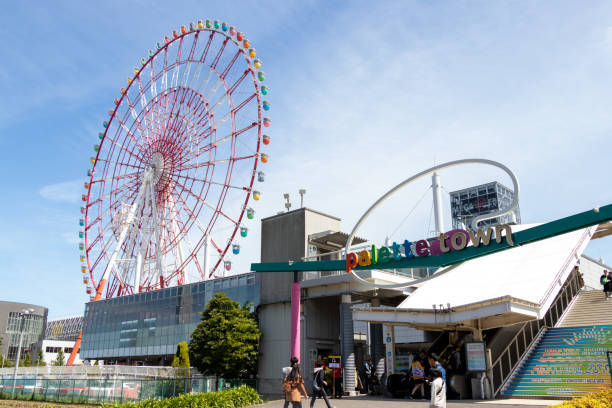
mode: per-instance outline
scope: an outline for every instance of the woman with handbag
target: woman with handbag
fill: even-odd
[[[302,408],[301,401],[301,394],[307,399],[308,397],[304,386],[304,382],[300,372],[298,360],[295,356],[290,359],[291,366],[291,370],[287,376],[283,380],[282,390],[285,394],[285,399],[284,408],[288,408],[290,401],[292,404],[292,408]]]

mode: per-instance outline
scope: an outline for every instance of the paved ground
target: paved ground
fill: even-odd
[[[366,396],[358,397],[345,397],[341,399],[332,399],[329,403],[338,408],[429,408],[429,401],[417,401]],[[553,400],[538,400],[516,399],[502,399],[504,400],[482,401],[463,400],[461,401],[447,401],[448,408],[503,408],[520,407],[524,408],[539,407],[546,407],[559,404],[563,401]],[[259,405],[256,408],[282,408],[284,401],[278,400]],[[314,408],[325,408],[325,402],[321,400],[317,399]],[[303,408],[309,408],[310,400],[301,399]]]

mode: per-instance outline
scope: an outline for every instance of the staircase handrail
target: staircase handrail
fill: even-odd
[[[536,321],[539,328],[535,336],[531,339],[529,344],[525,344],[526,348],[521,356],[518,349],[518,340],[521,335],[524,339],[524,343],[527,343],[526,338],[526,332],[529,327],[530,331],[532,321],[524,323],[521,328],[491,366],[491,372],[495,371],[495,366],[499,366],[501,379],[500,384],[495,390],[493,395],[497,395],[502,390],[509,379],[511,379],[520,364],[537,342],[547,326],[546,320],[545,316],[544,318]],[[568,303],[559,317],[558,315],[556,321],[554,316],[551,312],[558,302],[563,308],[563,298],[567,291],[572,292],[575,285],[579,288],[575,291],[572,301],[580,291],[578,283],[578,271],[572,270],[565,283],[561,288],[556,298],[550,306],[547,313],[550,313],[551,327],[555,327],[556,323],[561,320],[561,318],[567,309],[569,309],[571,302]],[[510,369],[507,375],[504,376],[501,364],[502,358],[508,358]],[[510,351],[511,347],[515,347],[517,351],[517,362],[512,366]]]
[[[577,293],[568,304],[563,312],[556,322],[553,327],[560,327],[561,323],[562,325],[564,320],[565,319],[572,309],[574,304],[575,304],[579,297],[579,295],[582,291],[582,289],[579,289]]]
[[[495,391],[494,395],[496,395],[507,386],[508,383],[512,381],[513,377],[515,376],[522,364],[525,359],[531,354],[532,350],[536,347],[539,342],[541,338],[545,333],[547,331],[548,327],[544,325],[539,330],[533,340],[519,359],[515,365],[504,380],[502,381],[500,385]],[[503,353],[499,356],[502,357]]]

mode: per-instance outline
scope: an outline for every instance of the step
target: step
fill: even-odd
[[[527,357],[520,363],[516,374],[503,390],[503,395],[514,396],[575,396],[611,387],[611,383],[606,354],[608,347],[612,348],[612,325],[602,321],[604,316],[612,321],[612,306],[610,314],[592,313],[573,316],[575,322],[579,316],[591,319],[599,319],[598,324],[581,324],[574,327],[560,327],[548,329]]]

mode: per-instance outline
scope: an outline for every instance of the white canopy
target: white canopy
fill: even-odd
[[[366,308],[356,309],[354,315],[357,320],[404,323],[419,326],[453,325],[466,320],[494,317],[485,326],[494,327],[543,317],[596,230],[594,226],[535,242],[467,261],[453,268],[448,268],[438,271],[439,276],[424,283],[395,309],[385,311],[374,308]],[[531,227],[535,225],[513,226],[513,232]],[[446,309],[449,303],[451,312],[439,312],[439,304]],[[434,313],[433,304],[438,310]]]

